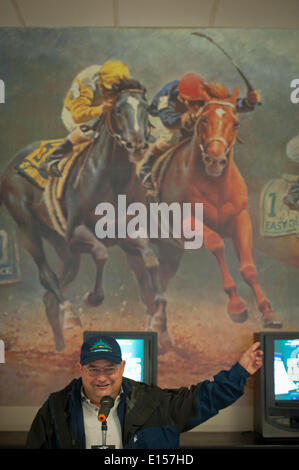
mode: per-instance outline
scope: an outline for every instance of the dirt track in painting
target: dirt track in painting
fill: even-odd
[[[174,346],[172,351],[158,357],[158,385],[164,387],[173,387],[188,386],[211,377],[221,369],[230,367],[238,358],[244,347],[252,342],[252,333],[257,327],[256,321],[249,321],[245,324],[240,325],[232,323],[225,313],[225,307],[219,308],[212,302],[203,302],[197,308],[192,301],[187,302],[174,298],[168,300],[168,323]],[[1,382],[7,385],[1,388],[0,397],[0,405],[37,405],[43,402],[50,392],[62,388],[74,377],[78,376],[77,365],[83,330],[78,328],[65,330],[66,348],[61,352],[57,352],[54,347],[52,333],[45,319],[41,304],[40,311],[26,315],[26,320],[19,315],[11,318],[6,314],[6,320],[1,324],[6,347],[6,363],[1,366],[0,374]],[[85,330],[144,330],[145,315],[140,312],[140,304],[123,301],[121,310],[109,311],[103,307],[96,311],[81,306],[81,320]]]
[[[102,305],[94,309],[85,306],[83,299],[85,292],[94,283],[94,275],[88,264],[82,266],[81,274],[68,291],[66,296],[72,303],[74,312],[80,313],[83,329],[64,329],[66,347],[61,353],[55,350],[52,332],[45,315],[42,299],[42,290],[38,284],[37,276],[32,274],[32,262],[23,262],[23,276],[21,282],[4,289],[1,302],[0,319],[1,339],[5,340],[6,362],[0,366],[0,382],[6,386],[0,387],[0,406],[40,405],[51,392],[61,389],[73,378],[78,376],[77,365],[84,330],[144,331],[146,320],[145,309],[139,297],[135,279],[120,251],[111,252],[111,259],[105,272],[105,298]],[[189,386],[212,376],[224,368],[229,368],[252,342],[254,332],[261,330],[261,316],[257,308],[251,291],[241,280],[236,269],[232,268],[239,292],[248,307],[248,320],[241,324],[233,323],[226,312],[227,297],[222,288],[220,274],[216,263],[211,254],[203,250],[199,255],[187,254],[175,278],[170,282],[166,295],[168,302],[167,306],[168,328],[173,341],[173,350],[158,357],[158,386],[174,388]],[[281,265],[265,258],[259,260],[259,273],[268,295],[279,314],[283,315],[285,331],[296,328],[296,316],[297,306],[294,302],[293,310],[285,308],[286,294],[290,300],[292,285],[296,286],[296,277],[289,277],[287,288],[281,285]],[[246,385],[252,389],[253,382],[250,378]]]

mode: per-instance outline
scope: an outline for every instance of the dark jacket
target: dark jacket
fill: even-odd
[[[219,410],[235,402],[243,393],[246,380],[250,374],[237,362],[229,371],[222,371],[214,377],[214,381],[205,381],[189,388],[171,389],[163,389],[136,382],[130,379],[123,378],[123,390],[118,408],[118,414],[121,425],[124,448],[143,449],[174,449],[179,447],[179,439],[180,433],[191,429],[217,414]],[[52,393],[36,415],[28,435],[26,448],[85,448],[85,439],[83,415],[81,400],[81,379],[74,379],[67,387],[58,392]]]

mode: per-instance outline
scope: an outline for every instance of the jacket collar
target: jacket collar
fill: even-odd
[[[121,426],[124,446],[128,442],[130,437],[145,423],[153,412],[159,405],[159,394],[152,388],[150,394],[150,400],[147,399],[147,386],[135,382],[127,378],[123,378],[122,385],[122,391],[120,395],[120,401],[117,411]],[[73,380],[69,394],[70,412],[70,416],[72,432],[76,443],[76,447],[85,448],[85,436],[81,394],[82,378]]]
[[[77,447],[85,448],[85,434],[81,392],[82,386],[82,379],[80,378],[75,380],[71,383],[71,387],[68,395],[69,405],[70,419],[72,431]],[[126,408],[127,402],[131,392],[131,386],[129,382],[126,378],[123,378],[122,383],[122,391],[120,395],[120,402],[117,410],[119,419],[121,424],[122,434],[124,431],[124,417],[126,412]],[[67,403],[65,403],[65,407],[67,407]]]
[[[85,448],[85,434],[83,412],[81,400],[82,379],[80,378],[73,381],[71,389],[69,394],[69,398],[70,408],[69,406],[70,413],[70,417],[71,427],[75,442],[76,442],[76,446],[81,448]]]

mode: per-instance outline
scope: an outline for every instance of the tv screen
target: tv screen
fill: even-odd
[[[122,352],[122,357],[126,364],[125,363],[124,377],[130,378],[138,382],[144,382],[150,385],[156,385],[157,373],[157,332],[140,332],[98,331],[84,331],[84,340],[89,336],[99,335],[106,336],[113,336],[119,344]]]
[[[265,438],[292,439],[299,439],[299,331],[289,331],[271,332],[256,332],[254,336],[255,341],[260,341],[262,349],[264,353],[263,366],[255,375],[254,404],[254,429]]]
[[[295,400],[299,400],[299,339],[291,339],[285,338],[283,339],[274,339],[274,388],[275,400],[284,401]]]
[[[144,370],[145,366],[144,353],[144,339],[138,338],[116,338],[116,340],[120,346],[122,352],[122,356],[126,363],[125,365],[124,376],[131,378],[136,381],[143,382],[144,380]]]

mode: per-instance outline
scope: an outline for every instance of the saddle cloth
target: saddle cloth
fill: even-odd
[[[25,157],[23,161],[17,167],[18,171],[32,183],[44,191],[44,196],[48,211],[54,228],[60,235],[65,236],[66,230],[66,221],[61,208],[60,201],[63,196],[66,182],[70,171],[76,160],[83,150],[91,144],[90,140],[74,146],[73,152],[62,158],[58,165],[60,171],[63,175],[58,178],[54,176],[50,176],[40,168],[42,164],[48,156],[52,154],[57,147],[62,143],[64,139],[42,141],[38,148]],[[77,176],[77,181],[80,176],[80,169]]]
[[[39,147],[26,156],[22,162],[17,165],[18,172],[22,174],[28,180],[32,183],[37,186],[41,189],[45,189],[48,179],[48,174],[40,169],[41,164],[45,161],[48,156],[52,154],[57,147],[62,143],[64,139],[58,139],[54,140],[49,140],[41,141]]]
[[[285,174],[279,179],[272,179],[266,184],[261,192],[260,201],[260,232],[262,236],[273,237],[285,236],[287,235],[296,234],[299,238],[299,214],[297,211],[291,210],[284,204],[283,200],[292,184],[299,176]]]

